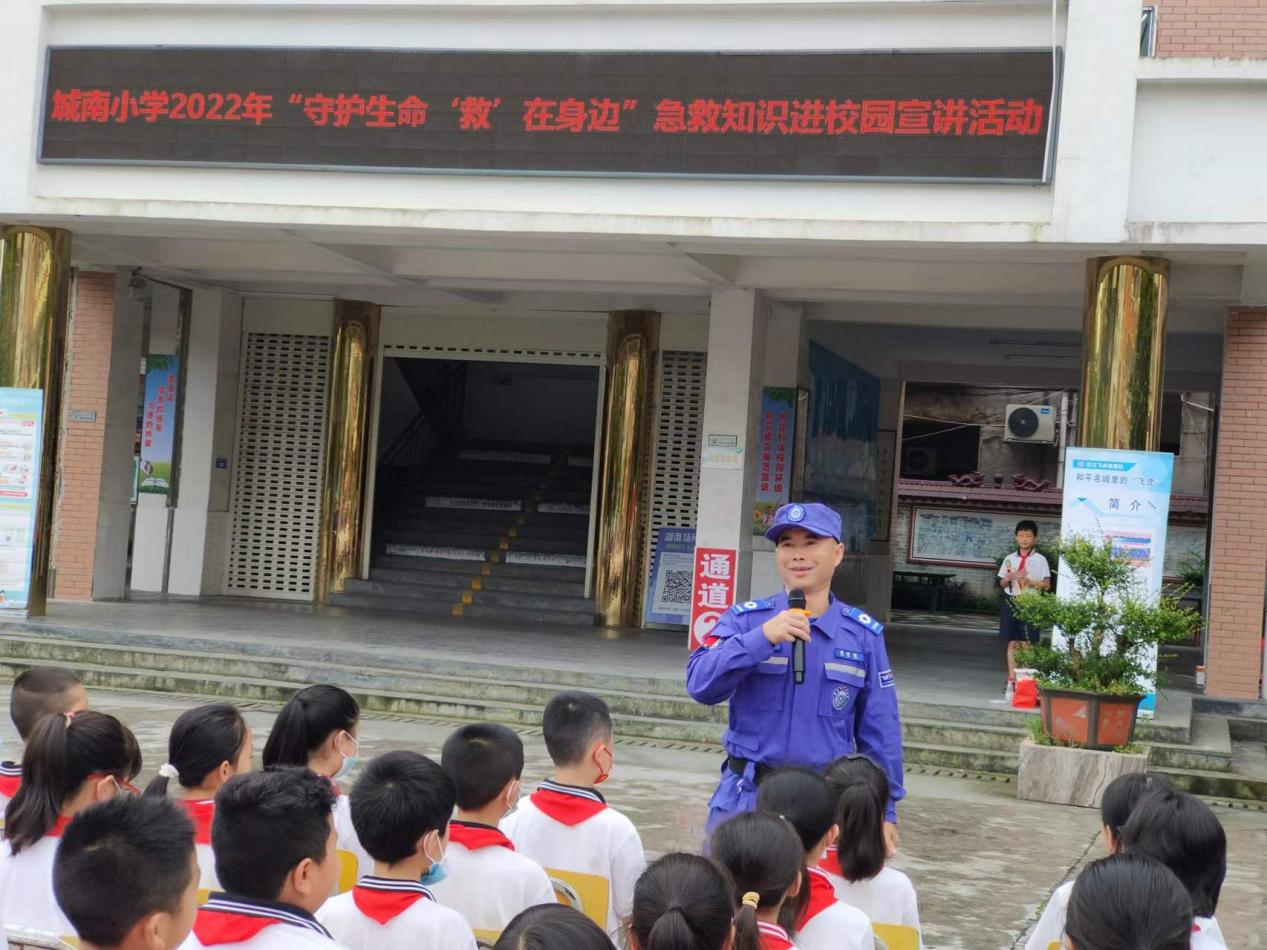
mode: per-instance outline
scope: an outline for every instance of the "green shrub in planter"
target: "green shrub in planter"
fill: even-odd
[[[1202,621],[1197,611],[1182,607],[1174,597],[1157,596],[1142,590],[1129,559],[1113,552],[1111,538],[1100,542],[1076,536],[1063,542],[1059,549],[1062,570],[1071,576],[1076,593],[1063,597],[1032,589],[1013,598],[1013,611],[1023,622],[1040,627],[1059,627],[1066,639],[1067,649],[1058,650],[1046,644],[1025,645],[1016,652],[1017,666],[1036,669],[1039,689],[1071,689],[1109,695],[1138,696],[1142,691],[1140,680],[1153,674],[1152,666],[1147,664],[1150,646],[1189,639]]]

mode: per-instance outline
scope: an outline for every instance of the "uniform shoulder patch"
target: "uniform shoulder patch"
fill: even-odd
[[[852,606],[841,601],[841,610],[844,615],[865,627],[878,637],[883,634],[884,627],[864,610]]]
[[[740,615],[759,610],[771,609],[774,605],[773,600],[768,598],[759,600],[752,600],[734,605],[731,609],[731,612],[736,615]]]

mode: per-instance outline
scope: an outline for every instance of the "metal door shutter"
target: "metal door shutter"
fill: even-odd
[[[313,599],[322,498],[323,454],[330,341],[325,336],[253,332],[247,334],[242,365],[235,466],[231,510],[231,534],[226,579],[227,594],[305,600]]]
[[[706,366],[706,354],[701,351],[662,351],[659,371],[654,460],[650,475],[650,506],[648,524],[646,570],[640,603],[645,604],[645,592],[649,585],[655,549],[655,532],[658,527],[695,527],[697,513]]]

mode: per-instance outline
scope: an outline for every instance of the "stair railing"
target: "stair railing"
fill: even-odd
[[[443,449],[461,433],[466,376],[466,364],[459,362],[448,371],[439,385],[421,402],[415,415],[379,458],[375,494],[376,517],[379,523],[396,508],[412,499],[413,490],[423,483]]]

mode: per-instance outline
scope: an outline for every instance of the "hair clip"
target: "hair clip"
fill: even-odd
[[[76,711],[68,711],[63,714],[65,718],[67,728],[69,728],[76,714]]]
[[[164,763],[158,770],[158,775],[167,779],[179,781],[179,773],[175,766],[170,763]]]
[[[750,907],[755,911],[758,907],[760,902],[760,897],[757,892],[749,891],[744,894],[742,900],[743,906]]]

